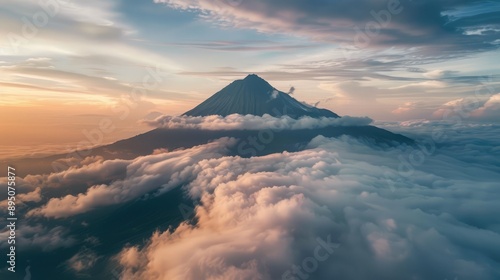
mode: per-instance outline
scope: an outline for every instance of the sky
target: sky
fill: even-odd
[[[110,127],[97,144],[102,144],[135,135],[149,129],[143,122],[161,115],[179,115],[195,106],[232,81],[256,73],[277,88],[286,92],[294,86],[294,97],[306,103],[331,110],[340,115],[368,117],[377,121],[403,121],[415,119],[443,119],[449,110],[465,111],[469,120],[495,122],[499,121],[500,87],[500,5],[499,1],[453,0],[395,0],[379,1],[315,0],[311,1],[289,0],[164,0],[144,1],[118,0],[81,2],[61,0],[30,1],[26,0],[1,0],[0,21],[0,130],[9,132],[9,137],[2,137],[0,143],[4,148],[0,157],[41,153],[73,149],[77,143],[107,122]]]
[[[159,148],[135,158],[124,158],[111,149],[98,154],[72,153],[63,158],[45,160],[52,173],[30,172],[29,159],[15,166],[17,233],[17,277],[31,272],[36,279],[321,279],[471,279],[500,280],[500,191],[500,66],[500,1],[468,0],[109,0],[0,0],[0,156],[0,162],[12,163],[4,158],[38,156],[82,149],[81,143],[98,146],[157,128],[165,128],[167,134],[186,127],[197,132],[182,148]],[[343,118],[301,119],[264,116],[180,116],[231,82],[255,72],[278,89],[309,105],[330,109]],[[356,127],[372,125],[415,139],[415,145],[391,145],[345,135],[336,138],[316,137],[306,143],[284,146],[274,131],[346,126],[376,138],[382,131]],[[202,141],[212,131],[244,129],[256,135],[248,137],[267,151],[277,145],[284,149],[247,158],[234,136]],[[0,222],[0,251],[7,250],[10,231]],[[10,194],[0,191],[0,216],[9,213]],[[164,141],[142,141],[139,153],[150,145],[166,145]],[[12,179],[0,176],[0,189],[9,189]],[[125,154],[133,141],[117,146]],[[7,278],[10,272],[0,269],[0,278]],[[44,160],[32,160],[32,166]]]

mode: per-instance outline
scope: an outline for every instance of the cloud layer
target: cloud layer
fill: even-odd
[[[403,278],[426,279],[451,279],[455,278],[495,279],[500,273],[495,267],[499,252],[494,248],[500,245],[500,235],[496,232],[500,221],[493,213],[500,208],[495,202],[500,196],[495,183],[500,177],[496,150],[489,160],[474,162],[475,167],[462,160],[474,153],[474,149],[464,150],[462,158],[457,158],[447,149],[440,150],[439,156],[428,157],[423,164],[414,167],[412,177],[401,171],[401,156],[407,156],[405,150],[395,149],[381,151],[350,138],[330,139],[319,137],[310,143],[308,150],[291,154],[285,153],[247,159],[237,157],[210,159],[199,163],[201,172],[185,187],[193,199],[201,203],[196,208],[197,225],[183,224],[174,230],[153,235],[149,244],[143,248],[133,246],[123,250],[118,257],[124,268],[124,279],[302,279],[296,271],[293,278],[285,272],[293,270],[293,265],[300,267],[303,274],[318,279],[399,279]],[[339,246],[331,256],[312,271],[303,261],[312,256],[320,238],[327,239],[329,235]]]
[[[216,115],[203,117],[181,116],[161,116],[152,121],[144,121],[148,124],[155,127],[175,129],[190,129],[213,130],[259,130],[263,129],[284,130],[312,129],[330,126],[364,126],[372,124],[373,120],[367,117],[354,117],[346,116],[339,118],[321,118],[303,117],[299,119],[294,119],[287,116],[283,116],[278,118],[268,115],[261,116],[233,114],[225,117]]]
[[[32,224],[20,227],[24,242],[42,250],[53,250],[74,245],[78,234],[62,226],[50,230],[40,222],[40,215],[54,222],[74,218],[83,213],[98,213],[107,207],[169,194],[173,188],[182,186],[194,205],[195,224],[187,222],[165,231],[157,231],[145,245],[131,243],[114,257],[120,265],[123,279],[301,279],[304,274],[313,279],[498,279],[500,272],[498,264],[500,243],[499,192],[497,187],[500,175],[499,127],[458,124],[454,126],[427,121],[400,124],[400,130],[421,135],[422,142],[437,130],[447,136],[433,146],[382,148],[347,137],[337,139],[315,138],[304,151],[293,153],[283,152],[260,157],[245,158],[225,156],[226,150],[234,144],[234,139],[224,138],[209,144],[172,152],[164,151],[131,160],[89,161],[85,165],[48,176],[32,175],[19,180],[20,198],[37,206],[21,207],[20,212],[31,210],[25,221]],[[67,264],[72,270],[91,269],[82,265],[82,260],[102,258],[94,252],[79,251]],[[50,189],[70,188],[71,194],[54,195]],[[31,234],[38,227],[43,234]],[[323,244],[336,244],[327,250]]]

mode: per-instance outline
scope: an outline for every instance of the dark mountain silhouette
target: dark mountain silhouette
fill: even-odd
[[[272,86],[267,81],[252,73],[242,80],[236,80],[191,110],[185,113],[186,116],[202,116],[217,115],[226,116],[232,114],[248,115],[247,114],[259,116],[266,114],[277,117],[287,115],[293,118],[299,118],[304,116],[308,116],[316,118],[321,117],[325,117],[338,118],[338,115],[326,109],[319,109],[299,102],[288,94],[278,90]]]

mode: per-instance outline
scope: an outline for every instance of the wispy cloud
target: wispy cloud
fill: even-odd
[[[358,32],[364,32],[364,36],[369,36],[370,46],[399,46],[410,47],[421,46],[426,48],[421,53],[440,51],[452,53],[485,50],[496,48],[492,43],[496,39],[497,31],[475,35],[464,35],[463,30],[467,28],[472,28],[499,23],[492,17],[479,15],[491,12],[486,10],[476,15],[458,14],[452,20],[443,14],[450,11],[465,9],[469,6],[473,6],[482,1],[433,1],[429,0],[413,1],[361,1],[354,5],[348,1],[271,1],[244,1],[238,6],[225,5],[222,1],[196,0],[183,1],[173,0],[155,0],[156,3],[163,3],[178,9],[198,11],[203,18],[221,24],[227,24],[240,28],[247,28],[269,33],[284,33],[300,35],[317,40],[335,43],[352,43]],[[500,8],[496,5],[490,4],[492,10],[498,12]]]

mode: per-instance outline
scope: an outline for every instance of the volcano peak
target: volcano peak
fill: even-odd
[[[277,117],[285,115],[294,118],[299,118],[304,116],[317,117],[331,117],[335,118],[339,116],[328,110],[305,105],[287,94],[277,90],[265,80],[255,74],[250,74],[243,79],[234,81],[230,84],[191,110],[183,114],[189,116],[202,116],[217,115],[226,116],[231,114],[252,115],[260,116],[267,114]]]
[[[247,81],[262,81],[266,82],[266,81],[257,75],[255,74],[250,74],[248,75],[242,80]]]

